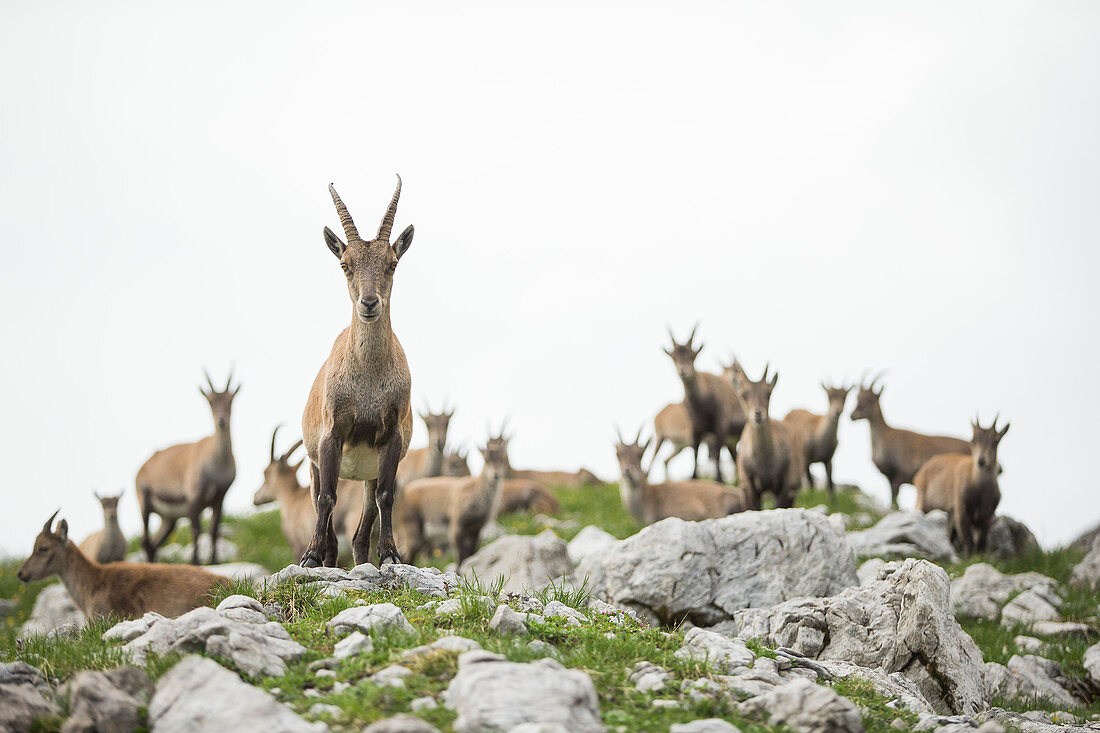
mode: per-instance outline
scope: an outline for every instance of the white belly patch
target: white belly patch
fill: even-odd
[[[378,475],[378,452],[374,447],[364,445],[344,447],[340,465],[340,478],[364,481],[376,479]]]

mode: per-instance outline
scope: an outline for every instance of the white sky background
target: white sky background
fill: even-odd
[[[394,231],[414,222],[417,236],[396,275],[392,320],[412,364],[415,402],[454,400],[454,438],[480,442],[487,422],[512,413],[513,464],[586,467],[617,480],[611,440],[616,422],[632,430],[683,391],[662,348],[669,323],[682,335],[700,319],[704,369],[735,351],[755,376],[768,359],[781,372],[772,415],[796,406],[825,407],[818,381],[890,367],[883,409],[892,424],[969,437],[968,419],[1000,410],[1014,426],[1002,446],[1002,510],[1027,521],[1048,545],[1100,520],[1094,462],[1100,213],[1100,6],[1090,2],[968,3],[677,3],[675,14],[644,4],[419,4],[208,4],[4,3],[0,7],[0,344],[0,457],[3,461],[0,553],[25,554],[45,518],[60,506],[77,537],[99,528],[100,512],[90,490],[127,492],[120,509],[126,532],[141,527],[132,476],[153,450],[211,433],[210,411],[196,390],[205,365],[219,381],[234,362],[243,385],[232,420],[239,475],[226,500],[229,511],[249,509],[276,422],[293,439],[312,379],[352,312],[342,275],[320,234],[339,225],[325,186],[333,180],[362,230],[375,231],[400,171],[406,184]],[[867,426],[844,419],[835,474],[886,499],[888,484],[871,464]]]

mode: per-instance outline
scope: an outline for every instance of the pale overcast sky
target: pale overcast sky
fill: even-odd
[[[514,464],[590,468],[614,480],[613,426],[636,427],[683,391],[663,347],[668,323],[682,335],[699,319],[705,369],[735,351],[754,374],[769,360],[781,373],[772,411],[825,407],[818,381],[890,367],[883,407],[891,424],[969,437],[968,419],[1000,411],[1013,425],[1001,448],[1003,511],[1026,521],[1050,545],[1100,520],[1092,443],[1100,399],[1095,373],[1100,182],[1100,6],[1091,2],[852,3],[425,3],[1,3],[0,8],[0,272],[3,493],[11,503],[0,515],[0,553],[25,554],[45,518],[59,506],[78,537],[100,526],[92,490],[126,492],[120,511],[127,532],[141,526],[132,477],[152,451],[212,432],[210,412],[197,391],[204,365],[219,380],[233,363],[243,385],[232,420],[239,475],[226,500],[229,511],[249,510],[276,422],[292,440],[313,377],[351,313],[342,275],[320,232],[339,223],[325,187],[333,180],[362,228],[374,231],[400,172],[406,184],[395,228],[416,224],[416,237],[395,278],[392,321],[412,364],[415,402],[455,402],[454,439],[479,442],[487,423],[512,414]],[[888,485],[871,464],[867,426],[844,419],[835,474],[885,499]]]

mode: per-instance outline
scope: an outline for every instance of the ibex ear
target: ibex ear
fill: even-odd
[[[341,258],[347,246],[327,225],[324,229],[324,239],[328,247],[336,257]]]
[[[59,523],[57,527],[56,536],[63,542],[67,541],[67,535],[68,527],[66,519],[62,519]]]
[[[412,242],[414,234],[414,229],[413,225],[409,225],[405,229],[399,236],[393,246],[393,250],[399,260],[409,248]]]

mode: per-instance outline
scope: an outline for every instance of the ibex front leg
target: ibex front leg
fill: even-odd
[[[380,523],[378,546],[379,564],[391,563],[400,564],[401,560],[397,550],[392,531],[392,508],[395,496],[395,480],[397,467],[401,456],[402,438],[396,430],[390,438],[379,451],[379,470],[376,497]],[[361,561],[356,557],[356,563]],[[364,512],[368,510],[365,505]]]
[[[332,516],[336,501],[336,488],[339,475],[339,468],[343,450],[342,440],[328,434],[321,439],[318,450],[318,463],[311,466],[311,491],[313,495],[317,517],[313,536],[300,561],[302,567],[336,566],[338,546],[334,529],[332,525]]]

